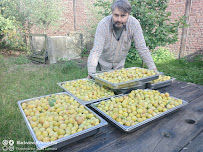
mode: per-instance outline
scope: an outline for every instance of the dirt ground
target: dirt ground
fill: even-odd
[[[14,56],[12,57],[17,57],[21,55],[25,55],[26,53],[27,52],[13,50],[0,49],[0,54],[4,56],[5,57],[9,57]]]

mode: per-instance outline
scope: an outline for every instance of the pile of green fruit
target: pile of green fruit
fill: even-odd
[[[79,79],[81,80],[69,81],[61,85],[63,86],[63,87],[73,94],[78,98],[84,101],[89,101],[98,99],[115,95],[113,91],[109,90],[109,89],[102,86],[100,86],[93,81],[94,80],[86,79]]]
[[[155,70],[150,70],[136,67],[135,69],[126,69],[122,68],[121,70],[117,70],[109,72],[105,72],[99,75],[96,76],[98,77],[112,83],[119,83],[128,81],[136,79],[138,79],[154,75],[157,74],[153,71]]]
[[[150,82],[151,83],[157,83],[158,82],[170,80],[172,78],[169,76],[159,75],[159,78]]]
[[[82,105],[77,102],[74,98],[69,96],[65,94],[61,94],[57,95],[54,95],[48,96],[30,101],[29,103],[25,102],[21,104],[22,107],[27,118],[28,119],[31,126],[34,131],[36,136],[39,141],[46,142],[54,141],[56,140],[70,135],[92,127],[97,125],[101,122],[100,121],[95,115],[90,112]]]
[[[159,91],[155,90],[145,90],[137,89],[139,90],[134,90],[130,93],[127,95],[113,98],[113,97],[109,100],[105,101],[101,101],[99,104],[95,104],[95,106],[108,115],[121,124],[127,126],[131,126],[150,118],[177,106],[182,104],[182,100],[180,99],[175,99],[169,96],[169,93],[160,93]]]

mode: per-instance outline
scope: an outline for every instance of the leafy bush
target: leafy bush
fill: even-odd
[[[152,53],[152,57],[155,63],[156,62],[162,62],[172,60],[175,58],[173,54],[167,49],[163,47],[160,48]]]
[[[168,18],[171,16],[171,12],[167,11],[166,10],[168,6],[168,0],[130,0],[132,6],[132,10],[131,15],[135,17],[135,18],[139,20],[142,28],[146,43],[150,50],[154,50],[157,46],[164,46],[168,44],[172,44],[176,42],[178,39],[178,28],[183,27],[181,26],[186,26],[185,19],[184,21],[185,17],[183,16],[178,19],[180,20],[176,20],[173,22]]]
[[[20,22],[22,26],[25,26],[30,29],[33,25],[37,26],[44,29],[45,31],[49,26],[54,25],[58,25],[58,21],[62,19],[62,13],[65,7],[64,3],[62,3],[62,0],[50,0],[46,1],[42,0],[18,0],[12,1],[8,0],[10,1],[2,1],[0,7],[1,9],[1,6],[5,8],[2,12],[3,12],[4,17],[7,18],[13,17]],[[26,23],[27,21],[27,25]]]
[[[26,42],[28,37],[28,33],[30,33],[30,29],[34,26],[40,28],[38,29],[45,33],[46,30],[51,26],[59,26],[59,22],[58,21],[62,19],[62,13],[64,9],[65,5],[63,5],[67,2],[62,2],[62,0],[50,0],[46,1],[42,0],[13,0],[15,1],[7,0],[2,0],[4,1],[0,1],[0,39],[2,39],[1,46],[5,48],[13,49],[24,50],[28,47],[26,47]]]
[[[22,34],[23,31],[19,23],[19,22],[16,21],[15,18],[12,18],[12,20],[8,18],[4,18],[0,13],[0,43],[1,47],[6,48],[17,49],[21,50],[25,50],[26,48]]]
[[[135,61],[141,61],[142,60],[139,54],[138,53],[138,52],[135,48],[134,43],[132,43],[131,47],[128,53],[126,60],[127,62],[132,63]]]

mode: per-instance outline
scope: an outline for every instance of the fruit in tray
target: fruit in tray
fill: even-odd
[[[122,68],[121,70],[117,70],[109,72],[105,72],[99,75],[96,76],[98,77],[112,83],[119,83],[132,80],[134,79],[138,79],[154,75],[156,74],[153,70],[149,70],[141,68],[136,67],[135,69],[126,69]]]
[[[61,85],[63,86],[63,87],[73,94],[78,98],[85,101],[89,101],[98,99],[106,97],[113,96],[114,94],[114,92],[110,90],[109,89],[102,86],[100,86],[93,81],[94,80],[84,79],[79,79],[81,80],[69,81]]]
[[[64,94],[60,95],[53,95],[44,97],[39,99],[35,99],[31,101],[28,103],[25,102],[21,104],[21,105],[28,120],[32,128],[33,129],[38,140],[44,142],[54,141],[56,140],[70,135],[92,127],[97,125],[101,122],[100,121],[95,115],[90,112],[82,105],[77,102],[74,98]]]
[[[159,78],[150,82],[151,83],[157,83],[158,82],[170,80],[172,78],[169,76],[159,75]]]
[[[95,106],[108,115],[121,124],[127,126],[131,126],[150,118],[155,116],[170,109],[182,104],[182,100],[180,99],[176,99],[169,96],[169,93],[161,93],[156,90],[145,90],[137,89],[139,90],[134,90],[130,93],[127,95],[113,98],[113,97],[109,100],[105,101],[101,101],[99,104],[95,104]]]

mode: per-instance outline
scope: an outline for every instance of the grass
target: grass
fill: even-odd
[[[4,140],[14,140],[15,143],[14,148],[35,148],[35,145],[30,144],[26,145],[16,145],[17,141],[33,142],[33,140],[24,121],[17,105],[17,101],[60,92],[64,91],[55,83],[76,79],[83,78],[87,77],[87,68],[85,67],[82,68],[72,61],[55,64],[51,65],[33,64],[24,56],[16,57],[11,57],[6,59],[2,56],[0,56],[0,106],[0,144]],[[190,82],[198,84],[203,86],[203,62],[198,60],[191,63],[184,60],[177,60],[173,59],[165,62],[156,62],[159,71],[163,72],[167,75],[177,78],[177,80]],[[126,67],[141,66],[141,62],[136,62],[134,63],[126,63]],[[15,149],[15,151],[23,151],[19,150]]]
[[[181,81],[189,82],[201,85],[203,85],[203,61],[199,60],[195,60],[194,62],[189,62],[184,59],[179,60],[175,59],[169,59],[171,60],[156,62],[156,64],[158,71],[162,72],[166,75],[177,78],[175,79]],[[131,67],[136,66],[141,67],[141,61],[136,61],[138,62],[130,63],[126,63],[125,67]],[[146,64],[144,67],[146,68]]]
[[[35,145],[16,145],[17,141],[24,141],[28,142],[28,141],[32,142],[33,140],[31,137],[17,105],[17,101],[50,94],[61,92],[63,91],[56,83],[70,80],[75,79],[83,78],[87,77],[87,69],[82,67],[82,69],[73,63],[66,62],[62,64],[47,65],[43,65],[39,64],[39,65],[28,63],[27,64],[26,57],[15,57],[17,58],[11,57],[6,60],[5,61],[1,55],[0,60],[0,85],[1,83],[0,92],[0,127],[0,143],[3,140],[14,140],[15,144],[14,147],[23,148],[31,148],[29,147],[35,148]],[[21,60],[22,61],[26,61],[26,64],[22,64]]]

